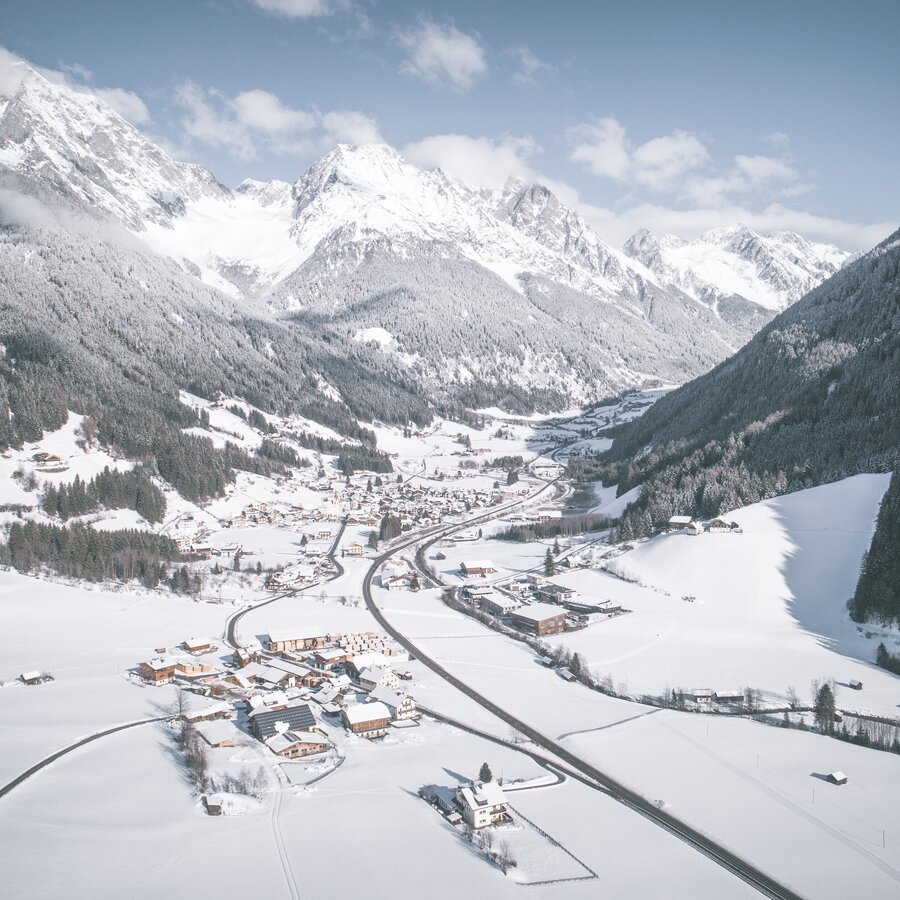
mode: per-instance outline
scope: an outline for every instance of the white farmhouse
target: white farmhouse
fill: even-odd
[[[507,806],[508,802],[500,786],[495,781],[458,787],[456,793],[456,801],[462,814],[464,821],[474,829],[478,830],[508,819]]]
[[[390,710],[393,721],[397,721],[414,718],[416,714],[416,707],[414,699],[406,694],[395,691],[383,686],[378,686],[369,693],[370,700],[382,703]]]
[[[367,691],[372,691],[377,687],[382,686],[394,691],[400,687],[399,677],[390,669],[386,667],[371,667],[362,670],[359,675],[359,682],[361,687]]]

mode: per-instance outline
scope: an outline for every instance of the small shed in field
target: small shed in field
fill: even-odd
[[[828,781],[836,785],[842,785],[848,783],[848,778],[846,774],[839,770],[829,774],[827,777]]]

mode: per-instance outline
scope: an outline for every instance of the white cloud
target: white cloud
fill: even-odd
[[[194,82],[184,82],[175,89],[175,102],[186,112],[180,121],[186,136],[208,145],[226,150],[233,157],[246,161],[254,159],[259,153],[247,127],[238,120],[224,95],[216,91],[207,91]]]
[[[334,10],[334,5],[326,0],[250,0],[256,7],[268,13],[288,18],[309,19],[330,15]]]
[[[611,116],[577,126],[569,131],[568,136],[573,147],[569,158],[581,164],[594,174],[620,182],[631,182],[658,191],[670,189],[688,172],[701,168],[710,160],[706,146],[693,134],[679,129],[669,135],[652,139],[633,149],[624,126]]]
[[[401,151],[409,161],[423,168],[440,168],[451,177],[477,188],[498,188],[510,177],[532,182],[538,177],[528,161],[539,149],[531,137],[509,137],[496,141],[483,137],[472,137],[461,134],[450,133],[430,136],[404,146]]]
[[[765,156],[753,156],[737,155],[734,160],[738,170],[753,183],[761,184],[780,181],[785,182],[797,180],[798,172],[781,159]]]
[[[678,182],[686,173],[703,167],[710,159],[708,151],[702,142],[694,135],[679,129],[670,135],[653,139],[638,147],[633,153],[632,162],[634,177],[637,182],[654,190],[665,190]]]
[[[432,84],[447,85],[462,91],[468,90],[487,70],[486,54],[478,37],[461,31],[451,24],[442,25],[425,19],[415,28],[399,34],[399,42],[410,54],[401,67],[402,72],[420,77]]]
[[[118,114],[135,125],[147,124],[151,121],[149,111],[142,99],[133,92],[118,88],[97,88],[89,91],[115,110]]]
[[[621,181],[627,177],[631,167],[630,153],[625,129],[618,121],[611,117],[605,117],[591,124],[582,124],[568,131],[569,140],[574,144],[570,157],[574,161],[583,165],[595,175]]]
[[[790,146],[790,139],[788,135],[779,131],[775,131],[762,139],[776,149],[785,150]]]
[[[9,96],[16,92],[30,69],[38,73],[53,83],[65,86],[73,91],[91,95],[96,97],[111,107],[121,116],[134,124],[147,124],[150,120],[149,111],[145,103],[136,93],[120,88],[98,88],[88,83],[93,77],[91,71],[78,64],[65,64],[58,70],[30,65],[20,57],[0,46],[0,95]]]
[[[376,121],[361,112],[349,110],[323,112],[295,109],[287,106],[275,94],[259,89],[244,91],[231,98],[216,89],[205,89],[192,82],[186,82],[176,87],[175,102],[184,112],[181,122],[185,138],[225,150],[233,158],[247,161],[255,159],[264,151],[282,155],[323,152],[337,142],[376,143],[382,141]]]
[[[371,144],[383,142],[377,123],[374,119],[358,111],[345,111],[326,112],[321,118],[321,122],[325,135],[325,139],[331,143]]]
[[[316,124],[316,118],[310,113],[285,106],[277,96],[264,90],[255,89],[242,92],[231,101],[238,121],[249,129],[272,135],[282,135],[312,130]]]
[[[523,45],[508,49],[507,54],[515,59],[518,64],[518,69],[513,75],[513,80],[517,83],[524,86],[534,86],[537,82],[537,76],[542,72],[551,72],[554,67],[538,58],[528,46]]]

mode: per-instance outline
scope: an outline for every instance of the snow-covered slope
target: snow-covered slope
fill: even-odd
[[[12,92],[0,96],[0,169],[4,170],[6,185],[49,189],[93,212],[114,216],[135,231],[142,231],[148,222],[167,223],[185,210],[185,205],[205,199],[226,197],[228,192],[205,168],[175,161],[98,98],[50,81],[23,63],[11,65],[17,75]]]
[[[709,230],[694,241],[687,241],[668,235],[658,239],[644,229],[640,230],[625,244],[624,251],[630,258],[640,261],[656,274],[662,283],[676,287],[698,300],[713,305],[730,298],[741,298],[772,312],[781,311],[841,268],[851,255],[835,246],[809,241],[794,232],[774,232],[764,236],[743,225]]]

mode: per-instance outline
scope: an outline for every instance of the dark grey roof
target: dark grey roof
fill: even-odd
[[[277,710],[271,710],[265,709],[254,712],[250,717],[251,725],[255,735],[261,740],[265,740],[276,733],[276,723],[280,722],[287,723],[289,730],[309,730],[315,726],[315,718],[308,704],[300,704]]]

